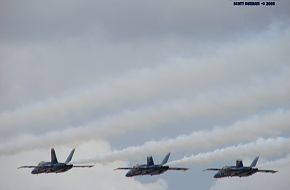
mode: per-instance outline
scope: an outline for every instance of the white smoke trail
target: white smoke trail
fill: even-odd
[[[273,113],[268,114],[239,123],[233,125],[224,129],[222,127],[214,129],[211,131],[207,131],[195,132],[187,136],[180,136],[175,139],[171,139],[163,141],[146,143],[141,147],[130,147],[124,150],[115,152],[118,158],[121,154],[126,157],[130,154],[134,154],[138,151],[138,155],[144,155],[145,153],[158,151],[163,152],[174,149],[185,149],[182,147],[189,147],[186,149],[192,149],[201,145],[210,147],[216,144],[231,142],[239,140],[247,140],[255,138],[262,135],[269,136],[278,134],[289,129],[289,111],[284,111],[280,110]],[[90,127],[88,128],[72,128],[59,133],[59,131],[50,133],[44,136],[22,136],[22,138],[15,139],[6,143],[2,143],[0,146],[0,155],[12,153],[23,150],[27,150],[62,144],[67,144],[75,142],[87,141],[93,139],[101,139],[112,135],[110,129],[114,128],[114,124],[109,123],[99,128]],[[123,122],[116,122],[115,126],[119,125]],[[118,130],[117,130],[112,133],[118,133]],[[134,125],[130,126],[134,128]],[[139,153],[143,151],[143,154]]]
[[[238,122],[230,126],[226,127],[217,127],[209,130],[194,132],[188,135],[182,135],[172,139],[165,139],[158,141],[150,141],[140,146],[133,146],[120,150],[116,150],[104,155],[86,160],[82,162],[111,162],[117,160],[135,159],[139,159],[143,158],[148,155],[153,154],[164,154],[171,151],[178,150],[191,150],[195,151],[202,150],[227,144],[232,143],[240,142],[244,142],[255,139],[258,137],[273,137],[278,135],[282,135],[290,131],[290,111],[277,110],[277,111],[258,116],[252,117],[246,120]]]
[[[213,117],[229,117],[233,114],[248,112],[252,112],[254,108],[264,107],[265,102],[268,106],[285,104],[285,102],[290,102],[290,87],[287,82],[289,80],[284,80],[280,80],[260,86],[249,87],[242,90],[234,90],[221,94],[215,93],[207,95],[203,95],[192,100],[182,100],[174,102],[170,104],[165,104],[144,108],[140,110],[123,112],[123,114],[104,118],[101,120],[95,122],[89,123],[85,126],[83,126],[50,132],[43,135],[24,135],[21,137],[17,136],[17,139],[6,140],[0,147],[0,154],[11,153],[18,151],[51,146],[55,144],[70,143],[90,140],[93,139],[105,138],[118,135],[124,135],[127,131],[142,130],[150,130],[151,127],[160,127],[181,120],[188,120],[195,118],[211,119]]]
[[[264,162],[259,164],[259,165],[264,167],[264,166],[268,167],[269,166],[280,166],[280,168],[284,165],[289,165],[290,163],[290,154],[287,155],[281,158],[279,158],[275,160],[268,161],[268,160]]]
[[[183,164],[196,164],[207,163],[215,161],[219,161],[233,159],[248,157],[253,157],[257,155],[270,156],[274,156],[279,155],[288,154],[290,150],[290,138],[276,137],[278,138],[270,138],[266,139],[262,138],[257,139],[256,141],[245,144],[241,144],[215,150],[215,151],[203,153],[196,154],[177,160],[173,161],[169,163],[170,165]]]
[[[5,127],[0,127],[0,134],[4,136],[11,135],[25,131],[35,131],[39,130],[39,126],[42,126],[42,131],[45,126],[50,129],[56,129],[60,126],[67,125],[74,122],[77,117],[80,120],[87,117],[91,119],[94,115],[90,112],[98,112],[102,110],[107,110],[119,108],[130,105],[139,104],[155,97],[161,97],[165,98],[173,94],[187,91],[189,86],[195,86],[195,88],[200,88],[225,79],[220,79],[224,74],[219,74],[210,73],[211,78],[203,79],[202,74],[218,69],[213,69],[214,65],[190,65],[184,64],[184,68],[181,64],[170,65],[162,66],[159,68],[145,70],[122,78],[107,84],[100,85],[89,90],[69,96],[65,96],[57,98],[51,98],[46,101],[35,103],[31,105],[25,106],[14,111],[8,111],[0,114],[0,125]],[[219,70],[222,73],[226,72],[228,66],[218,63],[215,67],[224,68]],[[240,73],[238,70],[236,74]]]

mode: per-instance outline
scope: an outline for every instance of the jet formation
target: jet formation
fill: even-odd
[[[252,162],[250,166],[244,166],[242,160],[236,160],[236,165],[234,166],[225,166],[222,168],[209,168],[205,170],[218,171],[214,176],[214,178],[231,177],[237,176],[238,177],[246,177],[254,174],[258,172],[271,173],[275,173],[278,171],[272,170],[261,170],[255,167],[258,161],[259,157],[258,155]]]
[[[159,175],[169,170],[180,170],[185,171],[189,169],[189,168],[171,167],[165,165],[169,159],[170,153],[168,153],[160,164],[154,164],[153,158],[152,156],[148,156],[147,159],[147,164],[136,165],[132,167],[124,167],[114,169],[116,170],[130,170],[126,173],[125,177],[130,177],[142,175]]]
[[[129,170],[125,176],[128,177],[147,175],[153,176],[154,175],[159,175],[169,170],[176,170],[185,171],[190,168],[178,167],[170,167],[166,164],[170,156],[170,151],[160,164],[155,164],[152,156],[147,156],[147,164],[138,164],[132,167],[119,167],[114,170]],[[19,166],[18,168],[33,168],[30,174],[53,173],[60,173],[65,172],[73,168],[73,167],[78,168],[90,168],[95,165],[74,165],[69,163],[72,159],[75,149],[71,151],[65,162],[58,162],[54,148],[51,148],[51,161],[49,162],[42,161],[37,165]],[[262,170],[255,167],[258,161],[259,157],[258,155],[252,162],[250,166],[244,166],[242,160],[236,160],[236,166],[225,166],[221,168],[209,168],[204,170],[214,171],[218,171],[214,176],[214,178],[233,177],[235,176],[240,177],[246,177],[254,174],[258,172],[271,173],[275,173],[278,171],[272,170]]]
[[[72,150],[64,163],[58,162],[54,148],[52,148],[51,151],[51,161],[49,162],[42,161],[37,165],[22,166],[18,168],[33,168],[33,171],[32,169],[31,174],[50,173],[60,173],[65,172],[73,168],[73,167],[82,168],[86,167],[90,168],[94,166],[95,165],[84,165],[76,166],[72,164],[69,164],[73,156],[75,149]]]

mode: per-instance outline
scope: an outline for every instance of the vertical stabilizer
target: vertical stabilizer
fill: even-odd
[[[73,156],[75,149],[75,147],[70,153],[65,162],[66,164],[70,162]]]
[[[51,148],[51,163],[56,164],[54,163],[58,163],[58,162],[54,148]]]
[[[155,164],[154,163],[152,156],[148,156],[147,159],[147,166],[151,166]]]
[[[170,151],[165,157],[161,164],[159,165],[162,165],[166,164],[169,158],[170,154]]]
[[[236,168],[243,167],[243,163],[242,160],[236,160],[236,167],[238,167]]]
[[[258,161],[259,157],[258,155],[253,161],[250,166],[251,167],[255,167]]]

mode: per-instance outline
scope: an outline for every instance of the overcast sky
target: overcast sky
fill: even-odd
[[[191,189],[212,190],[237,189],[287,189],[290,185],[290,86],[290,0],[277,0],[275,6],[241,7],[233,6],[232,1],[226,0],[211,1],[163,0],[95,0],[68,0],[35,1],[0,0],[0,162],[1,174],[0,189],[28,189],[51,190],[57,189],[142,190],[148,189],[157,190]],[[76,169],[60,174],[31,175],[29,169],[16,170],[19,165],[34,165],[43,160],[50,161],[50,147],[55,147],[59,161],[64,161],[72,148],[77,147],[72,161],[79,164],[92,163],[97,165],[90,169]],[[170,171],[162,175],[125,178],[125,171],[112,171],[117,167],[123,167],[146,163],[146,155],[152,155],[156,163],[161,162],[167,152],[171,152],[170,165],[191,168],[186,172]],[[212,172],[202,172],[204,168],[234,165],[236,159],[244,159],[244,165],[249,165],[256,155],[260,155],[258,168],[280,170],[275,174],[257,174],[247,178],[228,178],[215,180]]]

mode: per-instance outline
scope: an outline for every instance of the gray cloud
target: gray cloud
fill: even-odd
[[[187,99],[186,94],[205,96],[204,100],[201,98],[197,101],[206,101],[213,105],[215,104],[210,102],[211,100],[216,103],[220,102],[221,106],[227,106],[232,101],[243,101],[242,106],[254,106],[263,105],[262,100],[267,101],[284,102],[289,96],[290,91],[287,84],[289,73],[289,66],[286,61],[290,56],[284,51],[289,48],[289,30],[281,34],[265,44],[262,42],[258,45],[250,41],[228,47],[222,47],[218,55],[183,62],[179,61],[141,70],[136,73],[131,73],[115,80],[106,82],[95,87],[87,89],[83,89],[79,92],[75,92],[71,95],[65,95],[58,98],[51,98],[47,100],[21,107],[13,111],[5,111],[0,114],[0,123],[4,126],[1,133],[5,136],[31,130],[45,132],[44,129],[63,128],[74,125],[77,122],[84,122],[98,116],[98,113],[104,114],[104,110],[108,112],[113,112],[122,110],[124,106],[141,107],[149,102],[170,101],[174,98],[183,96]],[[217,91],[216,97],[210,97],[205,93],[209,88],[213,91]],[[224,88],[232,90],[234,95],[219,93]],[[242,92],[244,87],[248,93],[245,97]],[[246,56],[251,55],[251,60],[249,64]],[[267,56],[259,56],[262,52],[267,54]],[[225,100],[217,101],[220,96]],[[198,107],[200,105],[193,104],[192,106]],[[276,55],[274,60],[272,54]],[[275,61],[275,67],[272,65]],[[41,124],[42,128],[38,128]]]
[[[209,156],[216,155],[219,159],[218,150],[225,150],[229,157],[220,157],[220,161],[231,159],[253,157],[258,152],[271,161],[273,157],[285,154],[289,149],[288,141],[289,133],[287,129],[290,91],[288,82],[290,74],[289,56],[290,42],[289,18],[290,3],[286,0],[276,1],[278,6],[268,7],[234,7],[231,1],[147,1],[86,0],[82,1],[33,1],[1,0],[0,5],[0,140],[1,159],[0,166],[4,174],[0,185],[0,189],[77,189],[81,188],[92,189],[187,189],[193,187],[200,189],[209,189],[214,181],[201,170],[199,163],[206,164],[195,158],[192,170],[180,175],[174,172],[152,178],[125,178],[122,173],[113,173],[112,169],[129,163],[113,162],[106,165],[99,164],[90,170],[76,170],[59,175],[39,175],[37,180],[25,171],[14,170],[19,164],[42,160],[48,157],[48,146],[77,146],[79,153],[74,160],[85,160],[117,153],[114,157],[128,160],[123,153],[140,152],[131,157],[137,159],[151,151],[158,157],[161,152],[180,147],[179,151],[173,150],[172,158],[190,154],[196,155],[200,152],[212,151],[218,148],[217,152],[208,152],[206,159],[213,165],[216,159]],[[250,178],[234,180],[228,183],[219,182],[212,188],[221,189],[244,187],[262,189],[287,189],[289,172],[282,170],[289,162],[283,164],[273,163],[274,168],[279,165],[279,172],[269,179],[267,175],[255,175]],[[65,158],[68,150],[60,148],[58,153]],[[200,136],[212,137],[212,142],[205,143]],[[244,134],[235,140],[231,134],[235,133]],[[78,145],[83,143],[92,144],[86,147]],[[196,146],[204,142],[204,148]],[[260,135],[264,138],[254,142]],[[12,178],[18,183],[10,183]],[[271,150],[267,153],[265,146]]]
[[[281,19],[285,20],[289,18],[288,12],[290,5],[288,1],[280,1],[279,12],[274,9],[267,9],[267,12],[263,9],[251,11],[232,6],[232,2],[226,1],[213,2],[195,1],[194,2],[184,1],[174,2],[176,1],[134,1],[126,0],[121,3],[115,0],[107,1],[92,1],[88,0],[81,3],[74,1],[70,2],[64,1],[37,2],[33,1],[24,2],[6,1],[2,2],[1,17],[1,26],[2,40],[30,40],[45,41],[69,38],[92,34],[104,37],[115,41],[122,40],[122,41],[137,40],[144,38],[147,40],[159,40],[165,37],[175,38],[175,37],[198,40],[215,39],[221,38],[225,39],[235,35],[240,32],[246,33],[250,30],[258,32],[265,28],[269,23]],[[244,27],[246,21],[247,28]],[[247,21],[252,18],[251,22]]]

